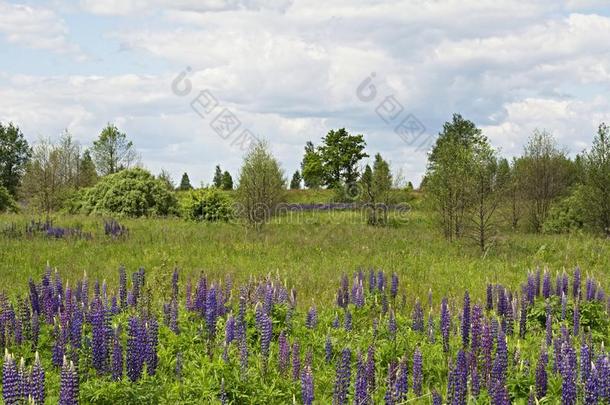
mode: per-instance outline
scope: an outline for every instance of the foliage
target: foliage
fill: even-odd
[[[392,176],[389,165],[378,152],[374,157],[373,169],[367,164],[360,180],[360,200],[368,206],[367,211],[368,223],[372,225],[385,225],[387,222],[387,210],[390,203],[390,192],[392,185]]]
[[[585,225],[585,219],[587,216],[584,200],[583,186],[575,186],[570,194],[553,205],[550,210],[548,216],[543,225],[543,232],[548,233],[565,233],[582,229]]]
[[[129,141],[125,133],[119,131],[115,125],[109,123],[101,132],[98,139],[94,141],[91,150],[92,156],[99,174],[103,176],[116,173],[124,169],[129,168],[137,162],[138,156],[132,141]]]
[[[547,218],[553,201],[564,195],[569,185],[570,167],[570,162],[563,151],[559,150],[553,137],[549,132],[536,130],[525,147],[524,155],[518,159],[515,165],[516,175],[521,193],[527,207],[529,222],[532,230],[540,232]]]
[[[215,167],[215,171],[213,179],[213,186],[220,189],[222,187],[223,173],[219,164]]]
[[[182,191],[192,190],[193,188],[190,182],[190,180],[188,175],[185,171],[185,173],[183,173],[178,189]]]
[[[4,126],[0,121],[0,185],[7,189],[12,196],[15,197],[23,175],[24,174],[26,165],[31,155],[31,150],[26,139],[20,129],[12,123]]]
[[[206,189],[192,190],[181,199],[181,211],[183,217],[190,220],[211,222],[222,221],[229,221],[234,215],[231,200],[223,193],[214,188]]]
[[[343,184],[348,186],[356,183],[359,176],[357,165],[360,160],[369,156],[364,151],[366,145],[363,135],[352,135],[343,128],[336,130],[332,130],[322,139],[322,143],[317,150],[319,154],[323,169],[323,180],[325,185],[331,188],[338,187]]]
[[[271,218],[275,213],[277,205],[284,201],[285,189],[285,181],[283,172],[277,160],[272,156],[267,144],[259,141],[246,155],[240,172],[239,183],[236,195],[236,199],[239,206],[238,215],[242,216],[248,224],[259,227]]]
[[[116,214],[133,217],[167,215],[176,213],[177,202],[176,198],[172,192],[168,190],[165,183],[157,179],[147,171],[139,168],[123,170],[117,173],[109,175],[101,179],[94,187],[87,189],[83,196],[83,208],[86,213],[105,214]]]
[[[175,185],[172,178],[170,173],[166,170],[162,169],[158,176],[157,175],[158,180],[162,181],[166,186],[166,187],[169,191],[173,191],[175,189]]]
[[[301,171],[305,187],[314,189],[319,187],[323,184],[324,170],[320,154],[316,150],[312,142],[310,140],[306,143],[304,156],[301,165]]]
[[[594,228],[610,237],[610,127],[603,123],[599,126],[597,136],[593,139],[593,144],[590,151],[584,153],[582,157],[583,172],[582,202],[584,206],[584,214],[583,218]]]
[[[222,176],[222,181],[221,188],[224,190],[232,190],[233,188],[233,181],[232,177],[228,171],[225,171]]]
[[[299,189],[301,188],[301,184],[302,178],[300,173],[299,170],[296,170],[293,175],[290,184],[290,189],[292,190]]]
[[[17,206],[15,201],[13,197],[10,193],[4,186],[0,185],[0,213],[8,211],[11,212],[17,212]]]

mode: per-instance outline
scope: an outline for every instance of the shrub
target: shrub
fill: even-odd
[[[576,187],[569,196],[562,199],[552,207],[546,220],[543,225],[543,232],[548,233],[565,233],[584,228],[586,217],[586,211],[584,210],[582,188]]]
[[[17,211],[17,207],[16,203],[8,190],[0,184],[0,212],[10,211],[15,212]]]
[[[83,193],[83,210],[88,213],[114,214],[132,217],[151,216],[163,216],[176,213],[177,201],[173,192],[169,191],[163,181],[157,179],[146,170],[139,168],[124,170],[117,173],[106,176],[99,181],[95,186],[88,189]]]
[[[222,221],[229,221],[233,216],[232,202],[226,194],[216,189],[212,188],[211,189],[193,190],[187,193],[181,201],[181,209],[183,217],[190,220],[211,222]]]

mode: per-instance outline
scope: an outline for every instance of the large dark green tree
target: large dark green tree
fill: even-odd
[[[352,135],[344,128],[337,130],[332,130],[323,138],[318,150],[322,163],[323,171],[323,180],[325,185],[330,188],[337,188],[342,186],[355,184],[360,176],[357,165],[361,159],[370,156],[364,152],[366,144],[363,135]]]
[[[290,184],[290,189],[300,189],[301,187],[301,180],[302,180],[300,172],[297,170],[296,170],[293,175]]]
[[[132,141],[128,140],[126,134],[119,131],[117,127],[112,124],[108,124],[102,131],[98,139],[94,141],[91,150],[92,156],[99,174],[103,176],[115,173],[123,169],[129,168],[135,164],[138,160],[138,155]]]
[[[188,175],[185,171],[185,173],[183,173],[178,189],[182,191],[185,191],[193,189]]]
[[[583,181],[583,202],[588,216],[587,220],[592,224],[594,228],[603,232],[606,236],[610,236],[610,127],[603,123],[599,127],[597,135],[593,141],[591,149],[582,156],[584,170]]]
[[[318,188],[323,184],[324,176],[324,171],[320,154],[316,150],[311,140],[306,143],[304,156],[301,165],[301,173],[305,187],[312,189]]]
[[[222,187],[223,173],[219,164],[215,167],[215,171],[213,179],[213,186],[220,189]]]
[[[80,159],[79,168],[78,183],[78,187],[88,187],[92,186],[97,182],[98,178],[97,171],[89,150],[85,150],[82,155]]]
[[[233,190],[233,180],[231,175],[228,171],[224,171],[222,175],[221,189],[225,190]]]
[[[6,188],[13,197],[16,195],[28,161],[31,156],[31,149],[26,139],[18,127],[11,123],[4,125],[0,122],[0,185]]]
[[[372,225],[383,225],[387,223],[387,204],[389,204],[389,194],[391,190],[393,181],[389,163],[383,159],[381,155],[377,153],[374,158],[373,169],[367,164],[362,175],[360,180],[361,200],[369,205],[368,214],[368,223]]]

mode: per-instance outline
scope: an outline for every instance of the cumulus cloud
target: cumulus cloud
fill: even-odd
[[[49,50],[56,52],[73,55],[80,59],[84,59],[85,56],[78,46],[69,40],[68,34],[68,30],[63,20],[53,11],[46,8],[5,2],[0,0],[0,38],[4,37],[8,42],[36,49]]]
[[[518,154],[535,127],[551,130],[562,144],[577,153],[589,144],[599,122],[610,120],[610,17],[595,11],[596,0],[567,0],[563,2],[502,0],[424,0],[380,1],[375,0],[299,1],[231,0],[195,1],[84,0],[79,4],[89,18],[97,14],[121,14],[119,28],[99,33],[106,42],[120,44],[122,52],[116,55],[117,62],[129,58],[152,67],[147,75],[133,73],[128,65],[121,74],[60,74],[20,75],[0,74],[0,120],[15,119],[31,133],[58,132],[66,126],[86,141],[92,140],[107,121],[117,122],[136,140],[146,164],[155,170],[165,167],[178,176],[185,169],[196,171],[191,178],[207,181],[215,164],[222,163],[235,173],[243,153],[221,138],[190,107],[188,97],[175,96],[169,88],[174,77],[189,65],[193,92],[207,89],[249,129],[258,136],[268,139],[287,170],[297,169],[305,140],[318,141],[330,128],[347,127],[350,131],[365,134],[370,154],[380,152],[410,180],[418,180],[425,170],[426,154],[413,143],[405,143],[394,131],[397,122],[383,122],[375,108],[389,95],[402,105],[402,116],[413,114],[426,128],[426,135],[433,136],[456,111],[480,125],[495,145],[509,155]],[[363,102],[355,95],[359,84],[373,73],[377,97],[373,102]],[[67,42],[67,28],[60,23],[55,30]],[[0,32],[21,32],[16,28],[4,28],[0,16]],[[142,24],[141,15],[155,14],[154,18]]]

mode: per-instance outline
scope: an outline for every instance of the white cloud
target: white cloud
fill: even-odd
[[[49,50],[60,53],[73,55],[79,59],[84,59],[85,56],[77,45],[71,42],[68,37],[68,30],[63,20],[54,12],[50,9],[10,3],[0,0],[0,37],[4,36],[8,42],[36,49]]]

